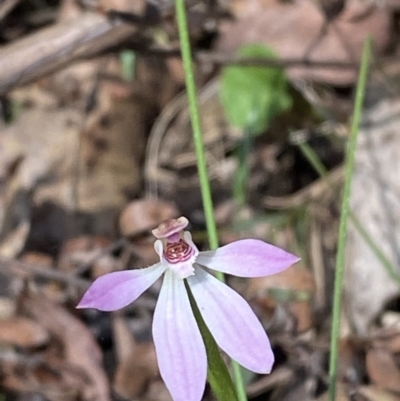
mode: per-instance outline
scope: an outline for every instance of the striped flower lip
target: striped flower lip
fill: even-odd
[[[196,254],[196,250],[192,248],[189,244],[182,239],[177,242],[171,243],[167,243],[163,255],[167,262],[173,264],[184,262],[188,260]]]
[[[154,314],[153,325],[153,339],[155,344],[160,373],[175,401],[200,401],[204,392],[207,370],[207,358],[204,344],[191,308],[185,284],[187,282],[206,324],[220,348],[247,369],[260,373],[270,373],[274,360],[274,356],[267,336],[262,326],[248,304],[239,294],[207,272],[204,267],[240,277],[261,277],[281,272],[299,260],[299,258],[281,249],[256,239],[248,239],[237,241],[212,251],[199,252],[189,232],[184,230],[189,222],[184,216],[161,224],[152,232],[157,239],[154,245],[156,251],[160,258],[160,262],[147,268],[109,273],[95,280],[84,295],[77,308],[95,308],[102,311],[113,311],[123,308],[135,300],[164,274],[164,277]]]

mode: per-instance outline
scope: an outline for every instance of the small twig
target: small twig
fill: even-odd
[[[0,71],[0,95],[6,93],[15,87],[27,84],[80,60],[92,58],[111,51],[119,52],[122,44],[143,55],[155,55],[166,58],[173,57],[180,57],[180,52],[178,48],[145,47],[137,43],[126,44],[127,40],[131,40],[138,31],[137,27],[131,24],[110,21],[103,15],[89,13],[69,23],[58,24],[14,42],[0,49],[0,57],[2,64]],[[311,61],[303,58],[293,59],[244,58],[211,52],[198,51],[193,53],[197,62],[218,65],[225,65],[232,64],[246,66],[260,66],[281,68],[300,67],[340,69],[358,69],[358,63],[342,62],[333,60],[317,61]]]
[[[344,62],[333,60],[315,61],[304,58],[287,58],[283,59],[275,58],[247,58],[215,52],[198,51],[194,50],[193,55],[194,59],[200,62],[218,65],[227,65],[258,66],[282,68],[297,67],[329,68],[340,69],[359,69],[359,63],[351,62]],[[148,47],[141,46],[135,43],[131,45],[131,49],[143,55],[154,55],[166,58],[173,57],[180,57],[180,48],[152,46]]]
[[[23,276],[34,276],[57,281],[75,286],[81,289],[87,289],[90,283],[89,281],[75,276],[75,275],[57,270],[51,268],[38,265],[34,265],[16,260],[0,258],[0,269],[3,271],[8,271],[15,274]]]
[[[104,51],[128,40],[138,33],[138,27],[134,25],[111,21],[104,15],[91,13],[87,13],[70,22],[57,24],[9,44],[0,49],[1,66],[0,71],[0,94],[3,94],[15,87],[29,83],[64,67],[78,60],[94,57]]]
[[[88,261],[78,266],[74,273],[76,275],[80,275],[84,273],[97,261],[102,257],[106,255],[110,254],[121,248],[127,244],[127,239],[125,238],[120,238],[105,248],[100,251],[95,255]]]

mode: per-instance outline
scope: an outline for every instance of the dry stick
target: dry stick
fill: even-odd
[[[4,0],[0,5],[0,21],[4,19],[13,9],[19,2],[21,0]]]
[[[115,49],[124,42],[130,42],[139,29],[138,25],[112,20],[101,14],[88,13],[69,22],[58,23],[0,48],[0,95],[6,93],[13,88],[27,84],[80,60],[92,58],[111,49]],[[313,62],[303,59],[245,59],[217,53],[195,52],[194,56],[198,61],[220,65],[228,64],[253,65],[259,65],[280,68],[285,68],[299,66],[319,68],[354,69],[359,67],[353,63],[330,61]],[[144,54],[155,54],[161,57],[175,57],[179,55],[179,49],[173,49],[154,47],[145,48],[139,45],[131,45],[132,49]]]
[[[247,58],[219,52],[199,51],[194,50],[193,55],[194,59],[200,62],[221,65],[231,65],[272,67],[281,68],[300,67],[329,68],[342,70],[343,69],[349,69],[358,70],[359,66],[359,62],[353,62],[333,60],[323,60],[317,61],[308,59],[304,57],[300,58],[270,58],[266,57],[260,58]],[[180,57],[180,49],[176,48],[155,46],[145,47],[138,45],[132,45],[131,49],[145,55],[156,55],[164,58],[175,57]]]
[[[32,276],[60,282],[71,285],[80,289],[86,290],[90,284],[89,280],[87,280],[77,277],[73,274],[64,272],[47,267],[28,263],[19,261],[14,259],[12,260],[10,259],[0,258],[0,269],[6,273],[16,274],[24,278]]]
[[[112,21],[102,14],[88,13],[69,22],[60,23],[14,42],[0,49],[0,94],[3,94],[15,87],[29,83],[64,67],[78,60],[92,57],[129,39],[138,33],[138,26],[117,21]]]

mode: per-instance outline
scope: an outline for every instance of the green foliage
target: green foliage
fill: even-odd
[[[290,108],[292,104],[292,99],[288,91],[288,83],[284,71],[280,68],[252,66],[228,66],[223,69],[220,95],[222,104],[229,123],[233,126],[249,131],[254,135],[260,134],[266,130],[273,118]],[[253,58],[277,58],[275,52],[263,45],[252,44],[242,47],[238,53],[238,57]]]
[[[120,58],[122,66],[122,75],[125,81],[129,82],[133,82],[135,74],[136,56],[134,52],[130,50],[125,50],[120,53]]]

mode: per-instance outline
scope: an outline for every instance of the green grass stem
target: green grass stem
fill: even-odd
[[[349,212],[349,217],[355,228],[373,252],[383,267],[384,267],[388,274],[398,286],[400,290],[400,276],[389,259],[379,247],[371,236],[352,211]],[[298,145],[303,154],[307,159],[314,169],[320,176],[321,178],[325,179],[332,190],[334,189],[333,183],[330,179],[328,172],[316,153],[308,144],[304,142]]]
[[[356,95],[346,159],[345,179],[342,198],[341,213],[339,229],[338,243],[336,263],[333,302],[332,325],[330,351],[329,372],[329,401],[336,401],[336,394],[338,363],[338,354],[342,297],[345,255],[345,250],[347,225],[350,209],[349,200],[350,196],[351,182],[355,161],[355,153],[365,94],[369,67],[372,51],[372,41],[369,36],[365,41],[356,91]]]
[[[189,108],[195,148],[200,185],[207,230],[210,247],[212,249],[218,248],[218,235],[213,213],[213,206],[210,185],[207,172],[206,159],[200,120],[194,73],[191,49],[187,20],[185,4],[185,0],[175,0],[176,13],[179,32],[180,46],[182,57]],[[244,384],[240,367],[236,362],[232,361],[233,366],[235,383],[238,394],[239,401],[247,401]],[[217,277],[222,281],[225,281],[223,273],[218,273]]]

